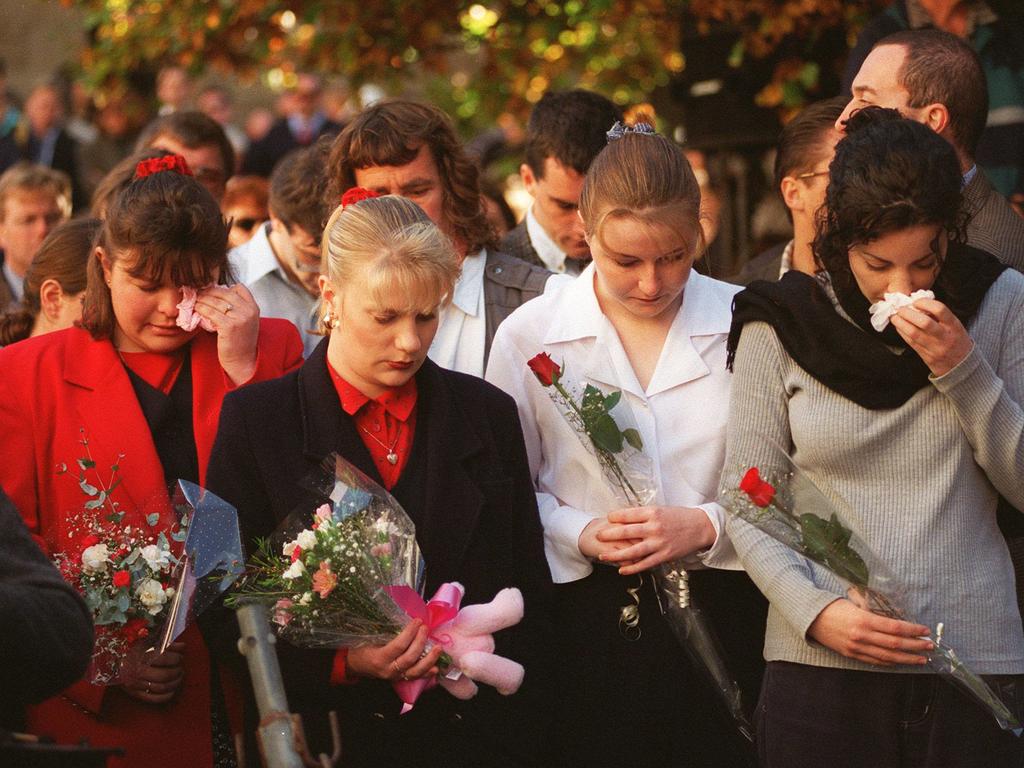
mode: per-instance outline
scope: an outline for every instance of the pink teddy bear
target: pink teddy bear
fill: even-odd
[[[516,588],[501,589],[490,603],[469,605],[462,608],[454,619],[438,627],[431,635],[444,645],[445,651],[453,658],[453,664],[449,671],[438,676],[439,683],[458,699],[469,699],[476,695],[478,689],[476,683],[485,683],[494,687],[501,695],[508,695],[517,691],[523,680],[525,671],[521,664],[494,653],[493,632],[515,625],[524,616],[524,603],[521,592]],[[462,595],[465,591],[461,584],[453,582]]]

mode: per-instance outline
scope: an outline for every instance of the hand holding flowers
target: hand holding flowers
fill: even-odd
[[[622,509],[611,512],[607,517],[609,525],[597,531],[594,537],[600,542],[627,546],[598,553],[600,561],[619,565],[619,574],[632,575],[711,547],[717,539],[717,533],[706,513],[700,508],[649,506]]]
[[[124,671],[120,677],[120,684],[125,693],[137,700],[152,704],[162,704],[171,701],[175,696],[184,678],[184,660],[185,644],[181,642],[171,643],[163,654],[157,654],[145,645],[135,645],[129,652],[129,657],[124,665]]]
[[[382,645],[361,645],[350,648],[348,652],[347,667],[350,674],[393,681],[436,677],[439,672],[438,661],[444,652],[444,646],[430,644],[428,627],[419,619],[414,619],[392,640]]]

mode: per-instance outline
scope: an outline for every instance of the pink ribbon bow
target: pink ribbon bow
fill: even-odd
[[[458,614],[463,593],[459,587],[451,583],[445,583],[440,586],[430,601],[425,603],[422,597],[409,586],[392,586],[386,588],[387,593],[402,610],[413,619],[421,619],[428,628],[429,638],[437,644],[445,645],[449,641],[442,635],[434,635],[438,629],[455,618]],[[419,696],[425,691],[437,685],[437,681],[434,677],[409,680],[401,680],[393,681],[392,685],[403,703],[402,715],[411,710]]]

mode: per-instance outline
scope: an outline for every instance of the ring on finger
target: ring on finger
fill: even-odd
[[[392,666],[396,674],[397,674],[403,679],[408,679],[405,674],[405,671],[399,667],[396,660],[392,660]]]

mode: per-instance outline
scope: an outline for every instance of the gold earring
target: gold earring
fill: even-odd
[[[328,329],[333,329],[338,327],[339,321],[337,317],[332,312],[330,307],[328,306],[322,317],[322,324]]]

